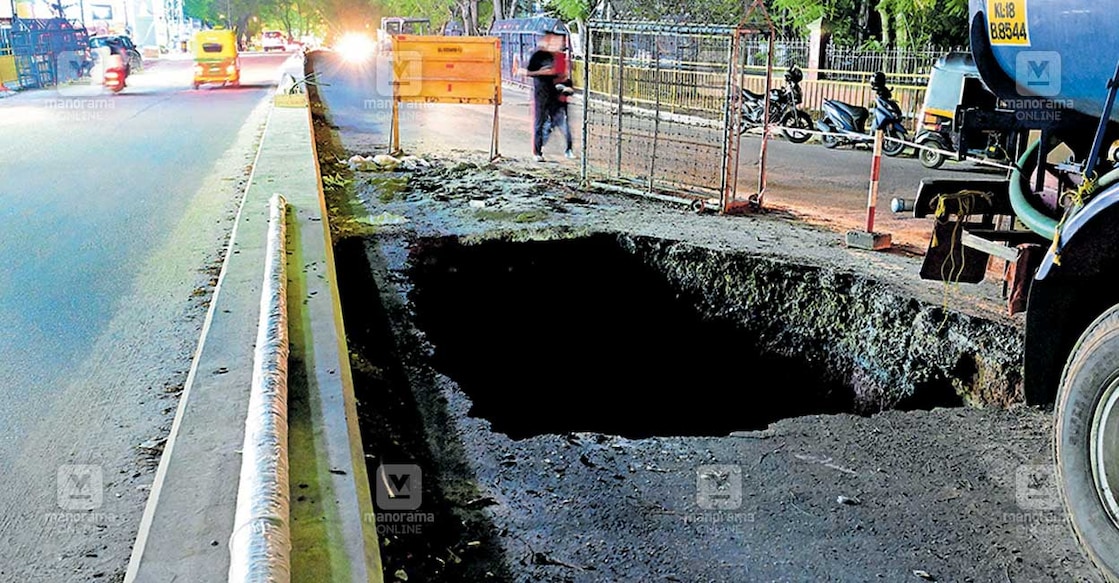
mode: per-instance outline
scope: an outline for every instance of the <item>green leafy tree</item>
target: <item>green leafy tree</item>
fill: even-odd
[[[775,20],[787,31],[802,34],[809,23],[821,18],[827,22],[834,42],[852,45],[915,47],[928,44],[949,45],[966,45],[968,29],[967,17],[968,7],[967,0],[769,0]]]

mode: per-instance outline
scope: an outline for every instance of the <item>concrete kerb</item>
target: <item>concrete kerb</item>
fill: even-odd
[[[240,459],[236,452],[243,441],[243,433],[232,423],[245,421],[238,401],[248,399],[235,391],[239,380],[250,380],[248,358],[237,369],[221,365],[234,362],[221,358],[220,354],[249,355],[241,337],[251,332],[234,321],[252,313],[238,311],[252,307],[243,288],[259,279],[253,276],[254,248],[241,242],[253,239],[245,232],[257,224],[248,222],[247,193],[241,200],[222,265],[187,378],[144,511],[124,581],[164,581],[178,578],[219,581],[228,576],[229,558],[222,541],[231,535]],[[257,149],[248,183],[253,184],[263,147]],[[223,371],[219,378],[199,372],[206,370]],[[264,128],[267,135],[271,115]]]
[[[324,199],[309,109],[272,107],[265,128],[192,366],[145,510],[125,581],[224,581],[233,573],[230,548],[235,532],[237,501],[247,417],[265,252],[268,198],[279,190],[289,201],[288,303],[291,365],[287,374],[291,392],[297,396],[288,413],[291,482],[307,488],[291,508],[292,535],[291,580],[382,582],[382,572],[370,489],[361,442]],[[284,68],[303,64],[294,57]]]
[[[310,107],[275,107],[273,117],[289,129],[288,139],[297,147],[287,167],[299,175],[286,195],[293,209],[291,217],[293,237],[289,259],[290,334],[293,364],[290,373],[293,395],[303,391],[303,410],[293,405],[290,415],[292,426],[290,436],[292,484],[310,485],[293,504],[293,579],[315,581],[356,581],[380,583],[383,577],[369,478],[366,469],[341,308],[327,209],[315,145]],[[296,54],[284,64],[285,74],[302,79],[303,55]],[[308,495],[317,489],[317,501]]]

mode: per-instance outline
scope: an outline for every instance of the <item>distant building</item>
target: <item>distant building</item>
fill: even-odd
[[[170,11],[164,0],[83,0],[79,2],[63,1],[64,17],[72,21],[82,23],[91,35],[121,34],[129,35],[137,46],[144,48],[168,47],[177,38],[177,19],[167,17]],[[58,0],[0,0],[0,19],[11,15],[13,3],[16,16],[22,18],[50,18],[58,16],[57,11],[51,7],[58,4]],[[181,2],[169,2],[176,8],[181,9]]]

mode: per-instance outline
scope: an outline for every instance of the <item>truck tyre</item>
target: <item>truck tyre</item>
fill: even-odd
[[[1119,582],[1119,304],[1107,310],[1088,327],[1078,340],[1066,364],[1060,386],[1055,414],[1055,449],[1059,490],[1075,534],[1093,561],[1103,572],[1108,581]]]

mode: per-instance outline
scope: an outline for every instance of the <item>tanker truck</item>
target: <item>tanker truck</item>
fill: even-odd
[[[991,132],[1010,136],[1008,158],[1015,161],[1004,179],[922,180],[912,212],[918,217],[936,216],[934,233],[920,273],[927,279],[977,283],[984,278],[992,256],[1006,267],[1004,287],[1010,313],[1025,312],[1023,389],[1026,402],[1054,406],[1056,480],[1072,530],[1089,555],[1110,581],[1119,581],[1119,276],[1119,108],[1114,107],[1119,80],[1119,4],[1092,0],[969,0],[970,48],[983,83],[997,98],[994,106],[957,108],[955,122],[965,136]],[[958,146],[960,160],[971,146],[962,141]]]

